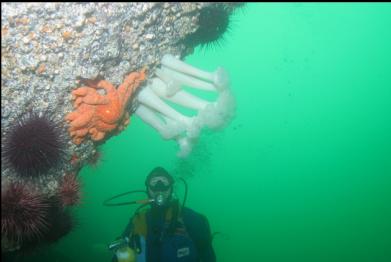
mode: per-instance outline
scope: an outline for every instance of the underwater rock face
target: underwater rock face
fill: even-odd
[[[31,191],[38,192],[52,205],[62,210],[61,202],[51,200],[57,196],[64,177],[70,174],[77,174],[81,167],[86,164],[96,151],[96,144],[89,138],[79,145],[73,143],[67,131],[69,127],[63,118],[73,110],[71,91],[78,87],[78,78],[89,79],[102,78],[116,86],[122,83],[125,76],[134,71],[147,67],[147,79],[153,75],[164,54],[171,54],[183,57],[192,52],[193,46],[186,45],[185,38],[198,30],[198,16],[202,10],[213,5],[217,8],[222,8],[229,14],[236,8],[236,4],[189,3],[17,3],[2,3],[1,32],[2,38],[1,45],[2,59],[1,70],[2,106],[1,111],[2,149],[10,132],[17,126],[18,120],[30,114],[50,115],[51,120],[62,125],[57,126],[65,140],[64,160],[57,163],[48,170],[36,176],[22,176],[11,167],[6,165],[1,165],[1,186],[2,196],[13,183],[23,184]],[[24,242],[6,238],[2,228],[2,252],[17,250],[23,248]],[[132,107],[128,106],[127,113],[132,114]],[[49,239],[45,235],[41,239]]]

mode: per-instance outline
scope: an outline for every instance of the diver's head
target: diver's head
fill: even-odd
[[[160,167],[156,167],[149,173],[146,179],[145,183],[147,191],[149,197],[154,200],[152,204],[157,207],[165,207],[171,202],[172,198],[174,179],[164,168]]]

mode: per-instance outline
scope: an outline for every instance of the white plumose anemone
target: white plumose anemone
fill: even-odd
[[[162,57],[161,68],[156,70],[156,76],[148,81],[147,85],[139,93],[137,97],[139,104],[135,112],[143,121],[150,125],[159,132],[164,139],[176,139],[180,149],[177,155],[180,157],[186,157],[191,151],[198,138],[203,127],[207,127],[211,129],[217,129],[223,127],[233,116],[235,108],[235,100],[229,88],[229,78],[227,73],[224,69],[220,67],[214,72],[207,72],[194,67],[182,61],[171,55],[166,55]],[[194,88],[217,94],[217,98],[213,101],[209,101],[190,93],[183,89],[183,86]],[[170,104],[176,104],[195,111],[194,116],[187,116],[173,108]]]

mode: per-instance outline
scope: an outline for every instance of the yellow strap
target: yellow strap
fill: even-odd
[[[146,213],[147,213],[149,209],[145,209],[147,210],[142,210],[135,215],[132,221],[134,228],[133,232],[130,233],[141,235],[145,237],[147,236],[147,228]],[[171,221],[173,216],[173,207],[170,207],[165,215],[166,222],[167,221]],[[180,210],[177,211],[180,212]]]
[[[146,214],[146,210],[143,210],[135,215],[132,222],[134,226],[134,230],[133,234],[136,234],[141,235],[145,237],[147,236],[147,231]]]

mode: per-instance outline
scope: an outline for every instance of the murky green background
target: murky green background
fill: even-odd
[[[120,234],[134,211],[134,207],[102,207],[102,201],[115,194],[142,188],[146,174],[155,166],[163,166],[175,174],[186,175],[189,186],[188,206],[208,216],[213,231],[222,232],[213,240],[218,261],[228,262],[245,261],[329,261],[382,262],[391,261],[391,32],[391,4],[329,4],[277,4],[264,3],[249,5],[233,17],[231,30],[221,48],[198,50],[185,60],[198,67],[213,71],[218,66],[224,66],[230,73],[233,91],[237,99],[237,114],[231,124],[221,132],[204,134],[192,155],[185,161],[179,161],[175,156],[177,149],[175,142],[162,140],[157,132],[134,116],[126,131],[106,142],[102,147],[103,159],[96,169],[87,167],[80,172],[83,182],[83,204],[74,210],[79,223],[74,231],[55,246],[35,256],[37,261],[110,261],[111,255],[106,249],[106,244]],[[184,188],[179,185],[178,190],[180,195]]]

